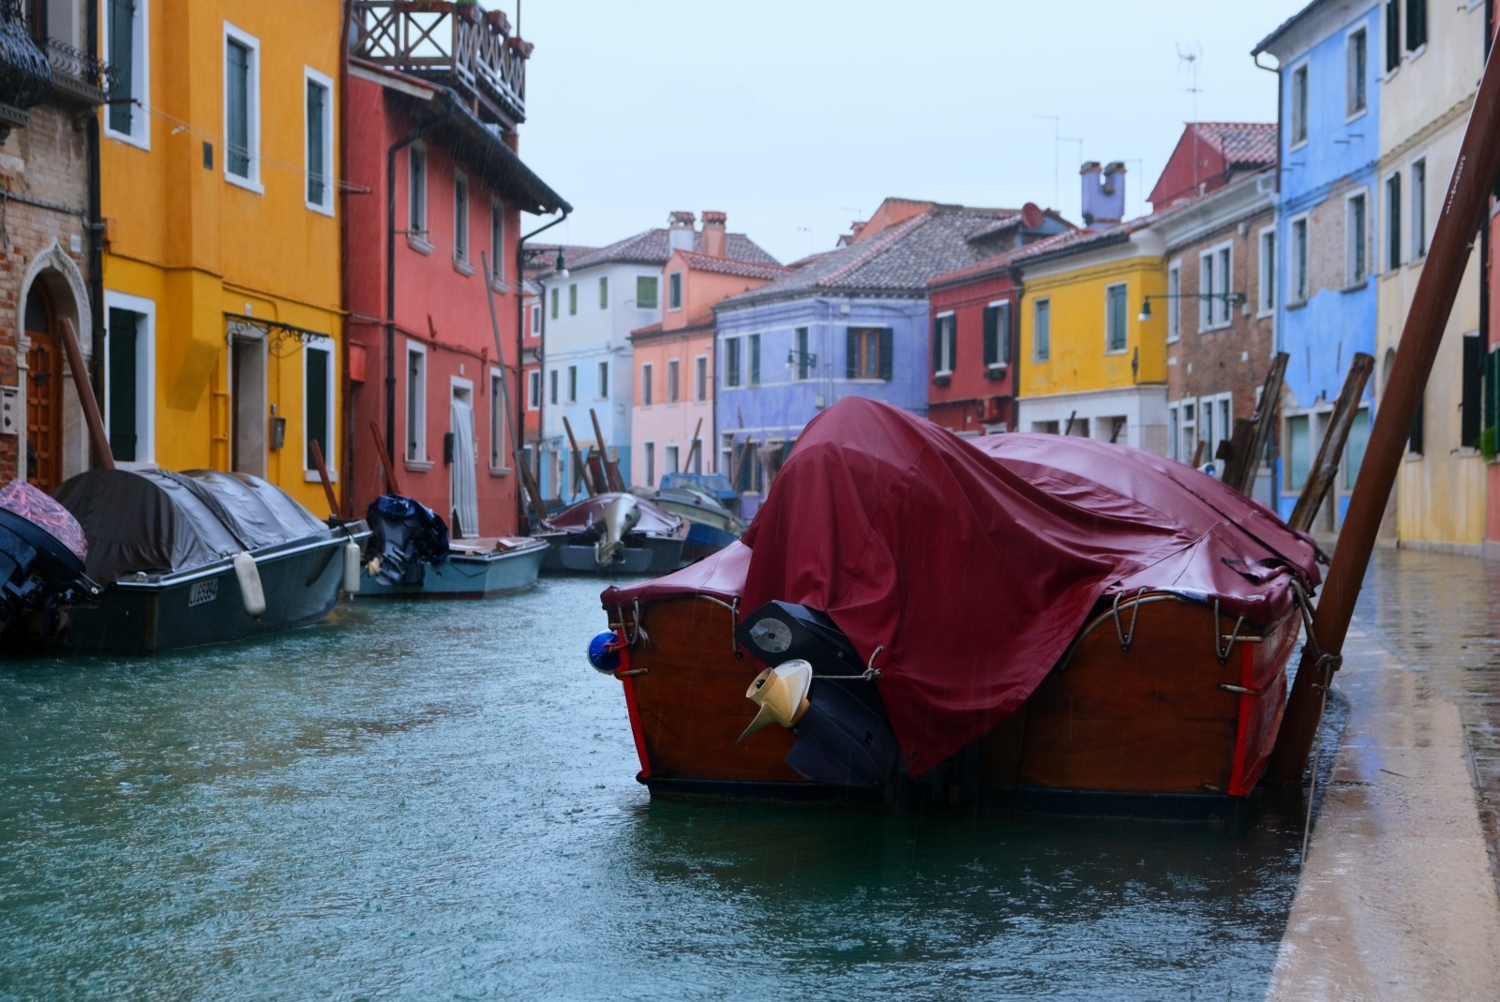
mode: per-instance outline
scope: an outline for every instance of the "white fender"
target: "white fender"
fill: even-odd
[[[361,554],[359,546],[354,540],[349,539],[343,547],[343,587],[345,592],[351,596],[357,594],[360,588],[361,566]]]
[[[233,564],[239,585],[245,612],[252,617],[259,617],[266,611],[267,605],[260,576],[253,557],[247,552],[240,552],[233,559]]]

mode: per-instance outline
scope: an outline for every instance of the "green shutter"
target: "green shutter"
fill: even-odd
[[[306,450],[305,469],[316,469],[311,447],[316,440],[325,459],[329,454],[329,401],[328,396],[329,352],[309,348],[306,352],[306,396],[307,404],[305,417],[306,431]]]
[[[932,336],[931,340],[932,364],[933,373],[941,372],[943,327],[943,317],[932,320]]]
[[[228,173],[243,178],[250,178],[249,95],[249,49],[231,39],[226,46],[226,152]]]
[[[1467,448],[1478,448],[1482,425],[1482,401],[1486,347],[1482,338],[1477,335],[1463,337],[1461,400],[1461,433],[1460,444]]]
[[[997,345],[997,354],[996,359],[999,364],[1008,364],[1010,360],[1011,326],[1011,305],[1007,302],[997,307],[996,329]]]
[[[111,453],[117,461],[135,461],[137,457],[137,355],[138,315],[130,311],[111,308],[109,312],[108,347],[108,391],[106,405],[109,418],[109,436]]]
[[[758,385],[761,380],[761,361],[760,344],[761,340],[759,334],[753,334],[748,337],[749,356],[749,384]]]
[[[998,307],[986,307],[983,312],[983,362],[986,367],[997,364],[1000,360],[998,348],[998,316],[1000,311]]]
[[[1492,350],[1487,353],[1485,362],[1484,397],[1484,426],[1486,430],[1500,428],[1500,350]]]
[[[846,378],[851,380],[859,378],[859,333],[851,327],[846,334]]]
[[[1425,392],[1423,398],[1419,399],[1417,408],[1410,432],[1408,444],[1408,452],[1418,455],[1424,454],[1425,406]]]
[[[309,80],[307,84],[307,147],[308,151],[307,178],[307,202],[320,206],[324,204],[327,169],[324,142],[325,103],[326,91],[319,83]]]
[[[110,98],[112,102],[108,107],[108,123],[111,130],[128,135],[132,133],[135,107],[127,99],[134,94],[133,81],[135,10],[132,0],[109,0],[108,18],[109,38]]]
[[[883,380],[890,381],[893,377],[893,330],[889,328],[880,328],[879,334],[878,377]]]

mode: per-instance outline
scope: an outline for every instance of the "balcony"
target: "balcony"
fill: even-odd
[[[481,120],[512,129],[525,119],[525,67],[532,45],[510,35],[512,29],[504,11],[487,11],[473,4],[443,0],[355,0],[352,54],[356,57],[447,86],[476,101]]]
[[[48,38],[46,42],[45,53],[53,72],[54,98],[75,105],[91,107],[102,104],[106,100],[108,88],[108,72],[100,59],[55,38]]]

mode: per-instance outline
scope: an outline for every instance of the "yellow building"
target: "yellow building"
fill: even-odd
[[[1069,232],[1034,244],[1012,255],[1021,275],[1018,424],[1020,430],[1070,434],[1126,444],[1162,455],[1167,449],[1167,368],[1163,325],[1138,319],[1146,296],[1159,296],[1167,292],[1162,240],[1147,227],[1115,223],[1098,229]]]
[[[255,473],[275,482],[316,512],[326,508],[308,442],[317,439],[336,478],[340,459],[341,251],[336,147],[341,17],[340,0],[299,0],[295,4],[257,0],[110,0],[101,4],[103,56],[118,73],[111,103],[102,110],[101,215],[105,221],[105,417],[117,462],[174,469],[207,468]]]

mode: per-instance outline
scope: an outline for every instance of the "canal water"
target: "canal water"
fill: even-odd
[[[1258,999],[1264,995],[1295,887],[1301,830],[1268,814],[1246,828],[1029,820],[812,808],[730,808],[654,803],[634,780],[637,764],[618,684],[587,667],[585,642],[602,624],[596,580],[547,581],[532,594],[486,603],[345,604],[326,624],[277,639],[158,658],[0,661],[0,999],[936,999]]]

